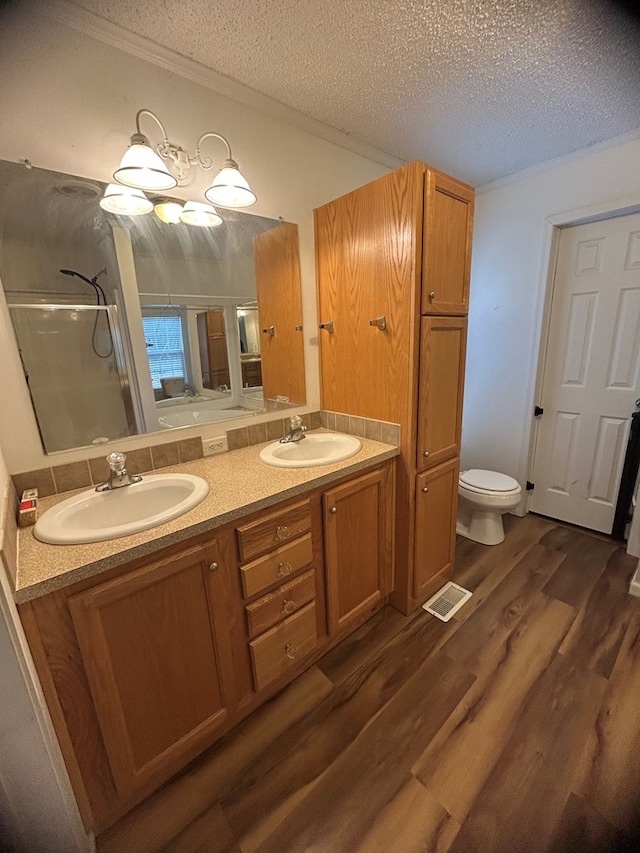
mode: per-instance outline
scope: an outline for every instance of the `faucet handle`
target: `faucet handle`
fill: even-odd
[[[125,467],[126,455],[120,452],[112,452],[106,457],[106,461],[107,461],[111,470],[115,472],[119,472],[123,471]]]
[[[298,427],[302,426],[302,417],[299,415],[291,415],[290,418],[291,429]]]

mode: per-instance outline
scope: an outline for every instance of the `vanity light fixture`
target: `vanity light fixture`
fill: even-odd
[[[202,156],[200,148],[203,142],[210,137],[218,139],[226,146],[227,156],[209,188],[205,192],[205,197],[212,203],[227,207],[246,207],[255,203],[256,198],[232,157],[229,143],[220,133],[206,132],[199,138],[193,155],[170,142],[163,124],[154,113],[146,109],[140,109],[136,116],[136,132],[131,138],[130,145],[122,159],[120,166],[113,175],[117,182],[133,188],[154,192],[170,189],[179,184],[184,185],[189,181],[191,167],[197,165],[208,172],[215,166],[211,158]],[[141,132],[140,123],[142,116],[148,116],[156,122],[162,134],[162,141],[153,149],[148,138]]]
[[[155,198],[149,202],[158,218],[165,223],[172,225],[182,222],[188,225],[203,227],[214,227],[221,224],[223,220],[211,204],[190,201],[183,203],[173,198]]]
[[[185,205],[180,215],[180,221],[189,225],[193,225],[201,227],[214,227],[220,225],[223,221],[213,206],[209,204],[193,201],[188,201]]]
[[[183,209],[183,205],[179,202],[175,200],[166,198],[153,199],[153,208],[155,213],[162,222],[169,224],[174,225],[180,222]]]
[[[125,215],[134,216],[149,213],[153,208],[153,203],[144,195],[142,191],[118,184],[114,183],[108,185],[102,198],[99,203],[100,207],[108,212],[119,215]]]

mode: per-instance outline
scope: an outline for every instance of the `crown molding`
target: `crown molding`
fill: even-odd
[[[395,169],[405,164],[405,161],[381,151],[344,133],[310,117],[274,99],[141,36],[110,22],[103,18],[64,0],[53,0],[44,6],[44,12],[51,18],[64,25],[142,60],[169,71],[241,104],[349,151],[391,169]]]
[[[612,138],[595,143],[558,157],[529,167],[494,180],[476,188],[476,196],[538,175],[590,156],[640,139],[640,127]]]

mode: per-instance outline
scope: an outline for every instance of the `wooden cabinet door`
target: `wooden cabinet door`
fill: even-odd
[[[413,595],[416,600],[424,601],[449,579],[453,571],[455,546],[458,492],[459,459],[455,458],[416,476],[415,556],[414,565]]]
[[[230,386],[230,379],[224,315],[222,309],[212,309],[197,315],[197,328],[203,387],[209,389],[216,389],[223,385]]]
[[[154,562],[73,596],[68,600],[107,754],[118,791],[129,793],[183,765],[185,756],[191,757],[212,740],[212,735],[226,723],[233,694],[229,677],[230,658],[224,628],[213,615],[216,598],[224,598],[224,591],[217,588],[222,574],[215,545],[189,548],[178,555]]]
[[[422,296],[421,314],[467,314],[468,304],[474,200],[474,192],[472,188],[433,170],[428,170],[425,183]]]
[[[422,470],[438,464],[448,458],[459,455],[460,450],[466,343],[467,319],[462,317],[421,317],[421,324],[417,449],[417,469]]]
[[[303,344],[298,229],[296,224],[283,222],[279,226],[254,237],[254,259],[260,330],[260,341],[263,390],[265,399],[276,400],[280,397],[291,403],[304,404],[306,397]]]
[[[420,270],[417,266],[417,253],[421,238],[422,193],[424,166],[414,163],[379,179],[314,211],[318,292],[318,319],[321,324],[333,323],[332,328],[319,329],[322,403],[324,409],[397,423],[405,417],[411,397],[410,373],[413,368],[414,344],[414,323],[419,309],[418,294]],[[370,321],[380,321],[384,316],[386,328],[370,325]]]
[[[325,555],[330,636],[373,608],[391,592],[393,580],[394,492],[394,465],[389,465],[329,490],[323,496],[325,535]]]

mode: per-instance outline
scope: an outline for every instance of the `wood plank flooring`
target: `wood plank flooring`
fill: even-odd
[[[506,517],[507,538],[500,546],[486,547],[460,538],[457,548],[455,580],[475,594],[448,624],[419,611],[407,618],[387,607],[184,771],[97,839],[98,853],[303,853],[575,853],[640,852],[640,602],[626,593],[636,563],[614,542],[528,514],[525,518]]]

